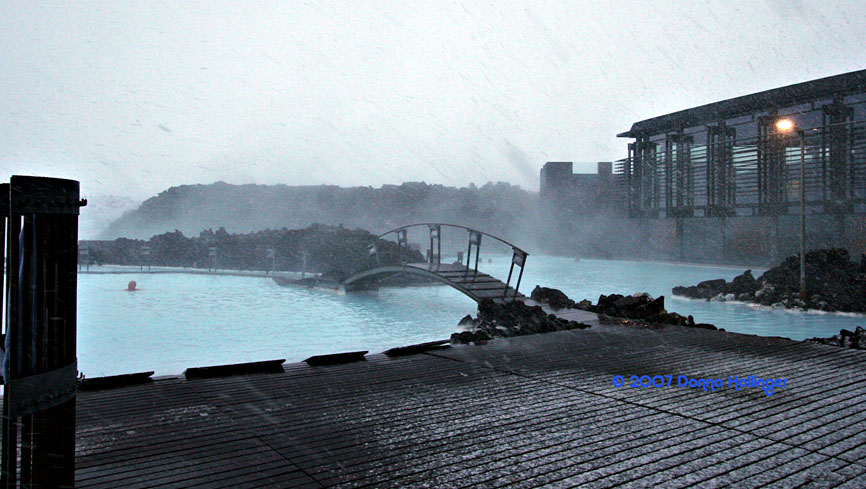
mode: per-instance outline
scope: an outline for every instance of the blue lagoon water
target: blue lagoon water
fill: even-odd
[[[341,295],[309,289],[277,286],[270,278],[182,274],[146,274],[132,272],[119,274],[80,274],[78,283],[79,309],[79,369],[89,377],[152,370],[158,375],[177,374],[190,367],[284,358],[296,362],[312,355],[357,350],[379,352],[392,347],[448,338],[461,317],[475,313],[475,303],[457,291],[447,287],[386,288],[376,293]],[[600,294],[646,292],[654,296],[665,295],[667,310],[694,316],[697,322],[708,322],[731,331],[797,339],[836,334],[840,329],[866,325],[866,316],[795,312],[754,307],[744,304],[700,301],[670,297],[670,289],[676,285],[692,285],[703,280],[718,278],[730,279],[743,272],[742,268],[563,258],[532,255],[528,259],[520,290],[528,293],[537,284],[560,289],[576,300],[589,297],[594,303]],[[508,273],[509,256],[485,256],[481,269],[503,279]],[[125,288],[129,280],[137,280],[140,291],[126,292]]]

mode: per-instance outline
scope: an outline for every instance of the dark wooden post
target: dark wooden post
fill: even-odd
[[[6,400],[8,394],[5,388],[7,374],[5,364],[7,354],[8,319],[6,315],[10,288],[10,283],[8,279],[8,273],[11,267],[11,263],[8,259],[11,251],[11,240],[6,241],[6,228],[10,221],[9,207],[10,201],[10,189],[8,183],[2,183],[0,187],[0,212],[2,212],[2,223],[0,223],[0,233],[2,233],[2,245],[4,249],[4,283],[2,303],[5,322],[5,329],[2,336],[3,363],[0,367],[0,372],[3,376],[4,396],[2,407],[2,440],[0,440],[0,449],[2,449],[2,457],[0,457],[0,488],[15,487],[17,443],[17,420],[10,417],[9,412],[9,405]]]
[[[4,364],[5,383],[3,405],[2,471],[0,485],[5,488],[19,487],[40,488],[74,487],[75,403],[77,380],[76,344],[76,295],[78,247],[78,209],[87,202],[79,200],[79,185],[77,181],[41,177],[13,176],[6,196],[9,200],[6,274],[9,292],[6,315],[6,356]]]

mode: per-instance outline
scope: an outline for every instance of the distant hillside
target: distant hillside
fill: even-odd
[[[79,219],[79,237],[82,239],[93,239],[102,235],[111,223],[115,221],[126,212],[137,208],[141,203],[127,197],[111,195],[102,195],[82,194],[88,201],[88,205],[81,209],[81,213]]]
[[[334,186],[236,185],[219,182],[208,185],[189,185],[173,187],[142,203],[138,209],[127,213],[112,223],[102,234],[102,239],[128,238],[141,239],[176,230],[194,236],[204,229],[224,227],[229,233],[246,233],[267,229],[300,229],[316,223],[366,229],[378,233],[409,223],[432,221],[453,223],[477,227],[486,231],[523,242],[532,235],[538,211],[538,195],[507,183],[487,184],[481,187],[456,188],[412,182],[399,185],[385,185],[380,188],[364,187],[343,188]]]

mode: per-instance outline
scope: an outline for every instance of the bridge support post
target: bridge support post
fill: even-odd
[[[472,248],[472,231],[470,231],[468,249],[467,248],[466,261],[466,270],[464,274],[464,276],[468,274],[469,265],[471,260],[472,254],[471,252]]]
[[[469,240],[466,263],[466,274],[468,274],[469,266],[471,260],[472,252],[472,246],[475,245],[476,249],[474,271],[477,276],[480,252],[480,248],[482,233],[473,230],[469,230]]]
[[[515,288],[514,298],[517,298],[519,287],[524,269],[525,261],[528,254],[523,251],[513,247],[513,254],[508,276],[503,293],[503,297],[507,297],[507,289],[508,289],[515,265],[519,266],[520,270]]]
[[[437,224],[433,225],[429,225],[430,235],[430,243],[429,262],[431,265],[436,264],[436,265],[440,264],[441,256],[441,226]]]
[[[401,265],[405,265],[407,263],[408,247],[408,242],[407,231],[405,228],[397,230],[397,240],[399,257]]]

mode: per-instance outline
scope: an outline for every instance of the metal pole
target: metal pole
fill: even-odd
[[[408,255],[408,241],[406,231],[405,229],[400,229],[396,231],[397,237],[398,250],[400,263],[402,265],[406,265],[408,260],[407,253]]]
[[[514,266],[514,262],[512,259],[512,262],[510,266],[508,277],[505,285],[503,293],[503,297],[507,295],[507,288],[509,287],[511,278],[512,276]]]
[[[466,267],[465,271],[464,276],[468,274],[469,269],[469,265],[471,261],[472,238],[472,233],[470,230],[469,238],[469,242],[467,251],[466,262]]]
[[[478,271],[478,266],[480,254],[480,238],[479,241],[476,246],[476,250],[475,263],[474,270],[476,276]]]
[[[806,185],[805,178],[805,134],[803,130],[799,131],[800,143],[800,297],[802,301],[806,302],[806,219],[805,215],[806,211],[806,194],[805,189]]]
[[[518,294],[520,283],[521,281],[524,268],[522,265],[519,273],[517,282],[515,286],[515,291],[514,298],[516,298]]]

